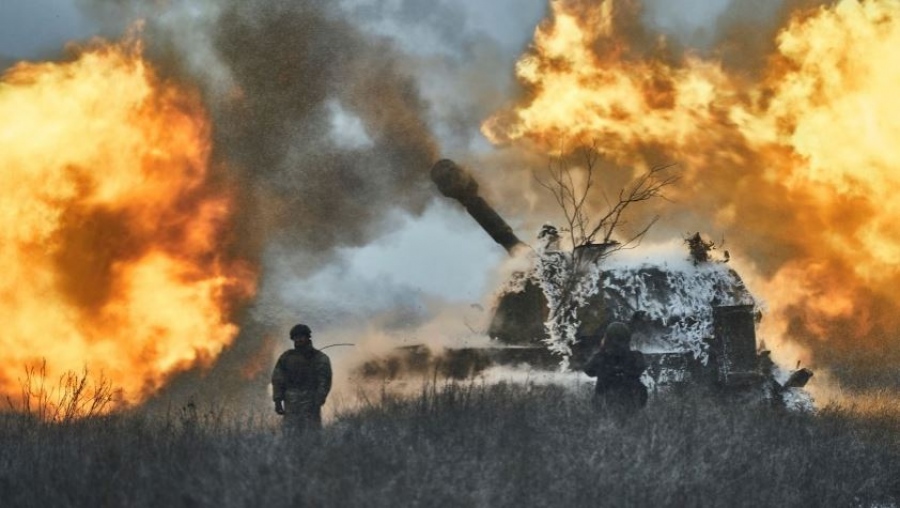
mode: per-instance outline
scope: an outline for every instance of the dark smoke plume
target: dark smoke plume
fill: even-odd
[[[424,107],[413,80],[399,73],[391,49],[385,42],[364,38],[345,22],[331,18],[316,8],[278,6],[254,10],[242,5],[227,9],[221,17],[214,37],[223,62],[231,72],[239,98],[216,110],[217,145],[229,161],[236,162],[243,180],[255,190],[256,208],[276,213],[265,226],[273,233],[286,234],[305,249],[325,250],[336,245],[354,245],[366,242],[373,221],[383,216],[387,208],[399,206],[418,213],[427,199],[427,181],[424,174],[436,154],[424,116]],[[368,139],[359,147],[339,147],[332,139],[330,103],[336,103],[361,121]]]
[[[235,1],[225,2],[185,1],[158,8],[155,2],[92,2],[90,6],[102,17],[146,20],[143,32],[150,57],[166,71],[203,87],[205,102],[213,114],[214,148],[218,160],[239,180],[244,202],[239,212],[244,228],[241,234],[268,241],[280,237],[302,246],[303,251],[322,252],[337,246],[365,244],[377,231],[378,221],[395,206],[418,214],[431,196],[427,172],[437,152],[426,118],[428,111],[413,78],[401,70],[402,58],[387,40],[363,33],[341,17],[341,12],[326,2],[297,2]],[[352,119],[362,127],[351,144],[339,139],[340,117]]]

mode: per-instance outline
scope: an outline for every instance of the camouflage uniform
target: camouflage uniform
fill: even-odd
[[[321,407],[324,403],[330,390],[332,381],[332,371],[328,356],[310,346],[305,350],[294,348],[283,353],[277,362],[272,375],[273,397],[277,407],[281,400],[284,404],[284,428],[289,431],[315,429],[321,429]]]
[[[599,351],[593,355],[584,368],[584,372],[591,377],[597,377],[594,401],[598,409],[606,409],[621,413],[630,413],[645,406],[648,398],[647,389],[639,379],[646,368],[646,363],[642,352],[630,350],[630,331],[624,323],[614,322],[609,326]]]

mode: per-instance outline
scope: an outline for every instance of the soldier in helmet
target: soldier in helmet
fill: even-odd
[[[648,398],[647,389],[640,380],[641,375],[647,366],[642,353],[630,349],[631,333],[627,325],[621,322],[613,322],[608,326],[599,350],[593,355],[584,368],[585,373],[592,377],[597,377],[594,402],[598,408],[612,411],[619,414],[631,413],[645,406]]]
[[[313,348],[310,328],[304,324],[299,324],[290,329],[290,337],[294,344],[294,348],[283,353],[276,363],[272,376],[273,397],[276,413],[284,416],[284,429],[290,432],[321,429],[321,407],[324,403],[330,390],[332,381],[332,372],[329,358],[322,352]]]

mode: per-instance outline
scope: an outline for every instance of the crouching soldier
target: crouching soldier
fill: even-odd
[[[613,322],[608,327],[599,349],[590,359],[584,369],[586,374],[597,379],[594,399],[595,405],[598,409],[610,411],[619,414],[629,414],[645,406],[648,398],[648,393],[640,378],[647,365],[642,352],[630,350],[631,332],[626,324],[619,322]]]
[[[332,372],[329,358],[322,352],[313,348],[310,327],[299,323],[290,330],[290,337],[294,344],[294,349],[284,352],[277,361],[272,376],[273,397],[276,413],[284,416],[283,427],[286,433],[291,433],[321,429],[321,407],[325,402],[332,383]]]

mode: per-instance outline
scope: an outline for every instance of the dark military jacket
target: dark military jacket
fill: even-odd
[[[593,355],[584,368],[584,372],[591,377],[597,377],[596,391],[599,393],[620,386],[641,384],[640,379],[641,375],[646,368],[646,363],[642,352],[632,350],[612,351],[600,351]]]
[[[314,349],[305,352],[295,349],[287,351],[280,356],[272,373],[273,400],[281,401],[287,398],[294,400],[300,399],[318,407],[324,403],[331,388],[332,380],[332,372],[329,357],[322,352]],[[291,397],[286,396],[291,391]]]

